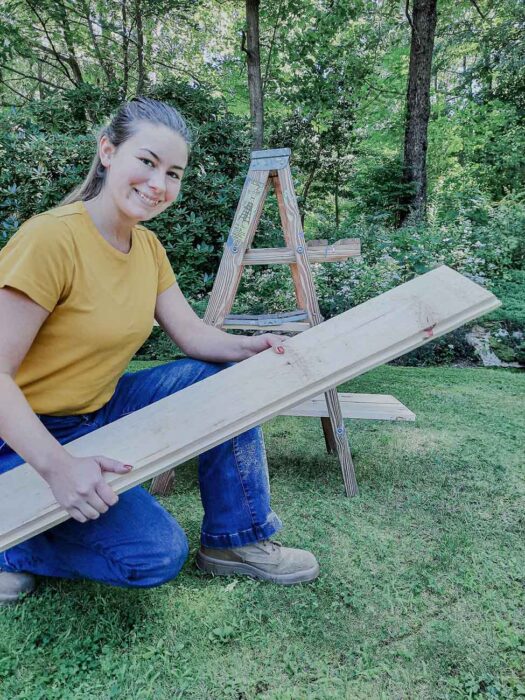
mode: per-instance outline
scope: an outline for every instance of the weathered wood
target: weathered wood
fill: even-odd
[[[289,167],[277,171],[274,182],[285,239],[287,246],[294,249],[296,254],[296,263],[290,266],[299,306],[308,310],[310,324],[315,327],[323,321],[312,276],[299,210]],[[349,443],[336,389],[330,387],[325,395],[329,416],[321,419],[327,450],[331,452],[337,452],[347,495],[351,497],[357,494],[358,488]]]
[[[339,392],[338,396],[341,407],[343,418],[354,419],[401,421],[415,421],[416,417],[402,402],[390,395],[343,393]],[[324,417],[329,415],[325,397],[321,395],[286,410],[281,414],[291,416]]]
[[[210,325],[220,326],[231,308],[236,294],[243,268],[243,259],[246,249],[250,245],[257,227],[269,186],[268,172],[264,171],[255,171],[249,170],[225,247],[223,255],[205,314],[204,321]]]
[[[195,385],[133,413],[68,444],[67,451],[76,456],[103,454],[135,466],[131,473],[120,475],[106,473],[105,477],[117,493],[123,492],[260,423],[313,396],[389,361],[499,306],[499,302],[492,294],[455,272],[443,266],[383,294],[288,340],[284,355],[267,350]],[[56,502],[48,485],[27,463],[0,476],[0,552],[67,519],[68,515]]]
[[[288,157],[291,155],[291,148],[282,148],[280,149],[276,149],[254,150],[251,153],[251,161],[261,159]]]
[[[158,475],[154,478],[149,490],[151,494],[156,495],[163,496],[172,491],[175,483],[175,470],[171,469]]]
[[[267,332],[292,332],[297,333],[302,332],[310,328],[310,324],[307,322],[296,321],[298,322],[284,322],[280,324],[272,325],[271,327],[263,326],[258,327],[256,325],[233,321],[232,322],[228,321],[223,324],[223,328],[230,330],[263,330]]]
[[[273,331],[298,333],[322,321],[309,262],[324,262],[347,259],[351,255],[360,255],[360,241],[356,239],[342,239],[330,247],[327,240],[318,241],[323,245],[309,249],[304,237],[301,220],[289,165],[290,149],[278,149],[273,151],[253,151],[248,175],[223,257],[213,288],[204,320],[209,324],[242,330],[253,329],[252,325],[238,319],[226,319],[232,306],[244,265],[249,264],[250,254],[248,249],[252,242],[270,183],[274,186],[284,237],[288,247],[283,250],[292,275],[298,305],[307,310],[308,323],[302,323],[302,319],[288,319],[273,327]],[[336,391],[330,389],[326,397],[330,417],[321,417],[327,450],[338,454],[348,496],[356,495],[357,487],[349,444],[344,432],[344,426]],[[278,249],[269,255],[267,250],[254,250],[252,260],[271,264],[278,263],[283,253]],[[254,199],[254,190],[265,177],[266,188],[256,208],[248,203]],[[167,494],[159,482],[154,482],[153,487],[157,493]]]
[[[356,257],[361,255],[360,239],[355,239],[350,243],[339,245],[334,244],[332,245],[307,246],[306,255],[310,263],[318,263],[343,261],[351,257]],[[295,262],[295,251],[290,248],[282,247],[278,248],[257,248],[247,250],[243,260],[243,265],[291,264]]]

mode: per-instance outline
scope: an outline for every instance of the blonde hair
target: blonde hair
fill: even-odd
[[[101,129],[97,136],[97,150],[87,175],[83,182],[74,189],[62,200],[61,204],[68,204],[78,201],[87,201],[97,196],[103,188],[106,175],[106,169],[99,158],[99,145],[102,137],[106,136],[115,147],[119,146],[131,137],[136,131],[138,122],[145,121],[155,124],[166,126],[181,136],[190,149],[192,140],[191,132],[184,119],[177,109],[163,102],[144,97],[138,97],[122,104],[109,124]]]

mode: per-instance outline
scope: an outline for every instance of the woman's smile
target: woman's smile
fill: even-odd
[[[140,200],[148,206],[152,207],[156,207],[161,201],[160,199],[150,197],[142,192],[136,188],[133,188],[134,192],[139,196]]]

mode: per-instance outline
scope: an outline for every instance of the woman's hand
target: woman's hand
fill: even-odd
[[[132,467],[115,460],[101,456],[78,458],[71,457],[67,464],[43,474],[51,489],[58,503],[65,508],[71,517],[82,523],[92,519],[96,519],[118,501],[118,497],[102,475],[103,471],[119,473],[128,473]]]
[[[285,336],[269,333],[259,335],[249,336],[243,336],[243,346],[247,353],[246,358],[250,357],[269,348],[273,348],[274,352],[282,355],[285,351],[284,343],[289,339]]]

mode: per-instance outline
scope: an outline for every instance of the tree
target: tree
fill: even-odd
[[[259,14],[260,0],[246,0],[246,23],[247,29],[243,34],[242,49],[246,54],[248,73],[248,82],[250,102],[250,112],[252,124],[252,150],[262,149],[264,138],[264,106],[263,87],[261,73],[259,28]]]
[[[401,216],[401,225],[408,223],[418,223],[424,221],[426,214],[427,187],[426,158],[428,138],[427,134],[430,114],[430,91],[432,60],[437,16],[437,0],[413,0],[412,16],[410,12],[410,0],[406,0],[406,15],[411,27],[411,44],[406,106],[406,117],[403,172],[404,181],[410,187]]]

